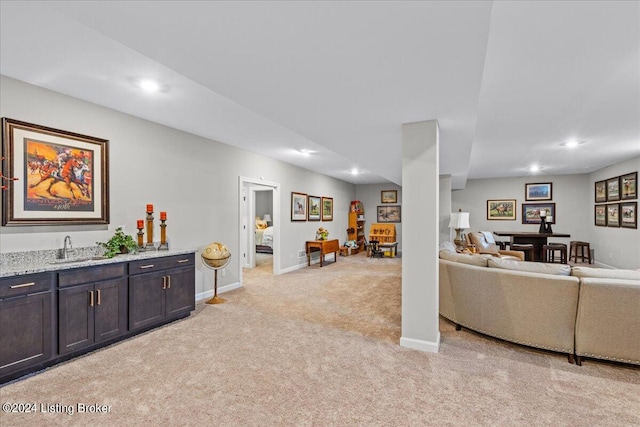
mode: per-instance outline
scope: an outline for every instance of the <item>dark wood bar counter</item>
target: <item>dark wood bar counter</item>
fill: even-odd
[[[533,244],[534,248],[534,261],[542,261],[543,258],[542,253],[542,246],[547,244],[549,237],[566,238],[570,238],[570,234],[560,233],[548,233],[526,232],[518,232],[494,231],[493,233],[498,236],[509,236],[511,244]]]

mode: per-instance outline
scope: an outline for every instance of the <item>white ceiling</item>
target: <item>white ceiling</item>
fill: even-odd
[[[482,2],[355,1],[351,2],[75,1],[17,2],[1,0],[0,5],[0,73],[24,81],[198,135],[272,157],[357,184],[391,182],[401,185],[402,123],[437,119],[440,126],[440,173],[453,176],[454,188],[463,188],[467,179],[528,175],[528,166],[538,162],[544,174],[586,173],[640,154],[640,1]],[[162,82],[162,91],[154,94],[143,93],[134,84],[145,76]],[[582,143],[573,151],[559,145],[575,137]],[[317,152],[306,158],[297,150],[305,148]],[[348,172],[355,166],[363,172],[355,177]]]

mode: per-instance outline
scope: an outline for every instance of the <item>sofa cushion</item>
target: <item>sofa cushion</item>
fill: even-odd
[[[498,268],[516,271],[522,271],[545,274],[569,276],[571,271],[570,266],[562,264],[549,264],[536,262],[522,261],[516,261],[499,258],[492,258],[488,260],[488,267],[493,268]]]
[[[491,258],[491,255],[473,255],[454,253],[445,250],[441,250],[439,254],[440,258],[445,260],[478,266],[483,267],[487,267],[488,263],[488,259]]]
[[[615,279],[636,280],[640,280],[640,271],[620,269],[622,270],[600,268],[580,267],[574,267],[571,272],[571,275],[580,278],[596,278]]]

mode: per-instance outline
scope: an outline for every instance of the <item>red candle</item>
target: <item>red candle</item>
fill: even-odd
[[[142,229],[144,227],[144,223],[142,219],[138,219],[137,222],[137,228]]]
[[[162,211],[160,213],[160,220],[166,220],[167,218],[166,212]]]
[[[153,204],[148,204],[147,203],[146,208],[147,213],[152,213],[153,211]]]

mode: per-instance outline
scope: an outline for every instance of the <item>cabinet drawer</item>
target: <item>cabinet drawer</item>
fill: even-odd
[[[52,277],[51,273],[43,273],[39,274],[25,275],[0,279],[0,298],[10,297],[29,294],[51,290],[52,284]]]
[[[157,271],[170,268],[181,267],[194,265],[195,261],[195,254],[184,254],[186,255],[181,255],[148,259],[144,260],[129,262],[129,267],[128,269],[129,275],[133,275],[147,273],[154,271]]]
[[[97,282],[100,281],[124,276],[125,272],[125,263],[118,263],[116,264],[110,264],[62,271],[58,273],[58,286],[63,287]]]

